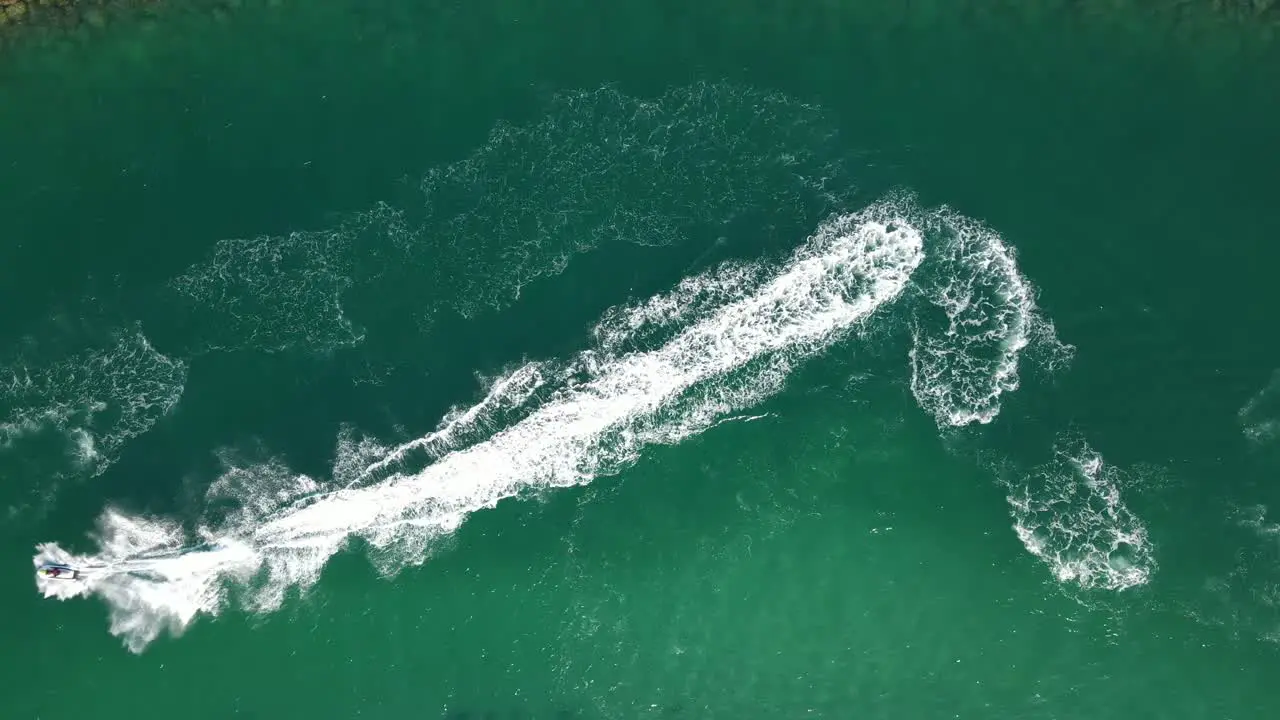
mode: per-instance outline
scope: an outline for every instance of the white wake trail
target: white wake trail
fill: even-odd
[[[81,583],[40,579],[44,595],[100,594],[112,608],[112,631],[138,652],[166,629],[178,634],[200,613],[215,614],[223,604],[228,579],[238,581],[250,608],[261,611],[278,607],[289,587],[306,588],[315,583],[327,560],[355,536],[375,547],[374,560],[388,571],[424,560],[431,540],[456,529],[470,513],[532,489],[582,484],[635,460],[648,441],[671,441],[708,427],[712,413],[678,406],[692,393],[704,405],[721,413],[758,400],[764,389],[712,386],[760,360],[775,374],[822,350],[903,293],[924,256],[922,233],[888,203],[828,221],[771,277],[748,283],[741,296],[691,314],[688,324],[657,349],[585,358],[587,380],[565,385],[520,421],[466,448],[451,448],[439,433],[388,450],[344,487],[268,511],[242,513],[235,521],[201,531],[216,546],[201,552],[173,554],[182,545],[180,528],[158,520],[141,520],[116,513],[104,514],[100,554],[75,558],[51,543],[42,546],[35,562],[70,561],[98,567]],[[515,374],[511,389],[526,396],[538,377]],[[289,487],[315,487],[309,479],[283,478]],[[169,554],[154,560],[139,560],[140,554],[157,549]],[[625,312],[654,312],[651,302]],[[702,281],[723,284],[725,276],[708,276]],[[410,453],[426,444],[438,452]]]

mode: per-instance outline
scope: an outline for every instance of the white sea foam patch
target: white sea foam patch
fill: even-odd
[[[1105,464],[1103,458],[1079,438],[1065,437],[1055,446],[1055,459],[1027,474],[1005,478],[1015,531],[1027,550],[1047,564],[1059,582],[1076,584],[1084,589],[1098,588],[1120,590],[1147,583],[1156,565],[1146,526],[1124,504],[1120,490],[1122,483],[1119,470]]]
[[[819,108],[782,95],[732,85],[701,83],[671,89],[652,100],[639,100],[609,87],[556,95],[543,118],[530,125],[497,124],[486,143],[467,159],[429,171],[420,182],[427,212],[419,237],[431,242],[398,243],[403,267],[433,278],[446,303],[465,316],[507,304],[533,279],[562,272],[576,255],[616,243],[664,246],[682,242],[693,232],[714,228],[766,207],[769,223],[808,222],[843,207],[854,187],[837,158],[845,154],[836,145],[835,123]]]
[[[1028,349],[1036,349],[1041,366],[1051,372],[1069,363],[1075,349],[1058,341],[1052,323],[1037,310],[1034,287],[1019,269],[1013,249],[994,230],[945,208],[914,218],[930,239],[929,257],[914,282],[927,302],[917,303],[913,326],[914,342],[911,351],[911,388],[919,405],[934,416],[940,428],[989,423],[999,414],[1001,397],[1019,388],[1019,365]]]
[[[214,544],[198,552],[176,555],[176,528],[112,512],[103,518],[104,551],[91,556],[69,558],[57,545],[43,545],[37,561],[65,558],[94,569],[75,592],[100,594],[112,607],[112,628],[137,652],[165,629],[181,631],[200,613],[216,613],[222,605],[224,580],[257,575],[245,589],[246,605],[261,612],[277,608],[290,587],[304,590],[316,582],[326,561],[355,536],[370,544],[374,561],[387,572],[424,560],[431,541],[458,528],[468,514],[528,491],[585,483],[634,461],[649,439],[671,442],[707,426],[714,414],[758,399],[761,390],[740,381],[744,377],[780,377],[795,363],[824,349],[901,295],[923,256],[923,236],[886,204],[826,222],[778,271],[717,306],[701,308],[672,337],[656,347],[619,353],[588,352],[570,364],[565,380],[517,422],[462,448],[447,433],[493,411],[456,413],[428,437],[391,448],[359,473],[346,469],[346,485],[298,499],[295,490],[311,490],[310,480],[275,470],[249,490],[242,475],[229,477],[215,489],[243,499],[243,511],[201,531]],[[501,406],[507,392],[530,398],[537,368],[513,372],[494,384],[482,405]],[[659,302],[634,307],[640,315],[671,317]],[[40,582],[44,594],[60,598],[68,592],[53,580]],[[669,297],[676,302],[684,291],[697,295],[695,279]],[[725,283],[725,274],[712,274],[707,282]],[[375,447],[348,443],[363,455]],[[718,391],[717,378],[729,380]]]
[[[1280,521],[1263,504],[1239,505],[1232,503],[1229,507],[1225,526],[1218,529],[1218,540],[1234,548],[1233,561],[1222,565],[1214,575],[1206,579],[1201,589],[1201,597],[1184,608],[1190,616],[1207,625],[1222,627],[1233,636],[1250,635],[1272,643],[1280,643]]]
[[[50,431],[61,436],[62,465],[52,464],[43,471],[56,474],[83,473],[92,476],[102,473],[115,461],[123,444],[146,431],[179,401],[185,384],[188,365],[157,352],[140,331],[119,333],[111,342],[50,363],[39,364],[20,359],[0,369],[0,404],[6,414],[0,422],[0,452],[21,453],[25,441],[37,442]]]
[[[1245,436],[1254,444],[1258,446],[1268,445],[1280,439],[1280,370],[1276,370],[1272,375],[1269,382],[1240,409],[1239,417]]]
[[[309,232],[221,240],[206,258],[169,283],[167,288],[188,313],[196,352],[250,348],[273,351],[302,348],[322,351],[355,345],[384,327],[429,327],[440,312],[453,311],[465,317],[508,305],[534,280],[563,272],[578,255],[616,244],[664,246],[722,230],[724,226],[767,207],[767,217],[756,228],[806,223],[844,207],[853,187],[841,162],[834,124],[821,109],[778,94],[724,84],[695,83],[643,101],[609,87],[556,95],[538,121],[525,125],[497,122],[484,145],[462,160],[428,170],[419,181],[417,196],[398,208],[383,203],[330,228]],[[412,293],[388,292],[388,288],[414,288]]]
[[[360,343],[364,335],[348,320],[342,298],[353,282],[352,246],[389,243],[389,239],[407,233],[400,213],[382,204],[367,212],[355,214],[333,229],[313,232],[295,232],[285,236],[226,239],[218,242],[207,258],[167,284],[178,300],[188,305],[190,324],[200,331],[194,352],[250,347],[268,351],[279,351],[298,346],[324,350]]]

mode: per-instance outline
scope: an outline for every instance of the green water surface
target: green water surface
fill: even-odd
[[[0,533],[0,716],[7,718],[1082,718],[1270,718],[1279,715],[1280,538],[1240,522],[1249,507],[1280,503],[1280,456],[1245,436],[1238,413],[1280,366],[1277,181],[1280,53],[1228,25],[1186,41],[1133,8],[1084,18],[1067,3],[1014,11],[992,3],[570,2],[512,3],[247,2],[221,17],[172,9],[151,20],[123,19],[86,37],[11,45],[0,69],[0,338],[11,351],[58,358],[139,322],[157,351],[190,362],[181,400],[95,478],[56,472],[37,445],[5,450]],[[331,473],[334,439],[345,422],[384,435],[428,433],[451,405],[477,401],[476,373],[492,375],[526,358],[564,357],[580,350],[603,309],[664,290],[697,267],[797,246],[820,218],[787,216],[774,227],[697,234],[674,246],[603,245],[532,281],[498,305],[460,314],[460,297],[499,282],[501,244],[440,250],[424,237],[427,281],[390,274],[352,297],[350,313],[366,338],[356,346],[210,351],[197,340],[213,321],[177,308],[158,288],[202,261],[220,240],[327,229],[382,202],[414,208],[422,175],[476,153],[497,123],[537,124],[554,93],[612,89],[644,99],[701,81],[776,93],[824,109],[858,170],[839,190],[854,210],[898,186],[984,222],[1006,237],[1061,340],[1077,348],[1070,368],[1014,392],[995,424],[943,435],[906,389],[902,360],[839,346],[799,370],[745,422],[728,422],[674,446],[653,446],[620,474],[479,511],[422,565],[381,579],[357,545],[330,563],[316,589],[266,616],[231,608],[133,655],[110,633],[98,599],[44,600],[28,574],[36,542],[83,544],[104,504],[183,519],[198,516],[219,447],[264,447],[301,473]],[[1131,478],[1125,501],[1148,526],[1158,565],[1149,583],[1119,593],[1062,583],[1018,541],[990,453],[1026,466],[1045,462],[1056,432],[1075,432]],[[768,191],[753,209],[769,218]],[[279,336],[300,326],[286,315]]]

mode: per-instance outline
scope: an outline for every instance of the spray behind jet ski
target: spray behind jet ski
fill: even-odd
[[[107,562],[86,564],[77,562],[77,558],[61,553],[57,556],[39,558],[36,568],[37,583],[51,581],[76,581],[53,593],[61,596],[79,594],[79,590],[72,589],[71,585],[81,585],[92,579],[107,579],[113,576],[124,575],[161,582],[167,579],[164,569],[167,563],[188,555],[213,552],[223,548],[219,542],[205,542],[199,544],[141,553]]]

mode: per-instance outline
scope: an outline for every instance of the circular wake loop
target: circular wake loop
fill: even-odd
[[[1051,322],[1037,308],[1034,288],[1018,268],[1013,250],[995,231],[943,207],[919,220],[929,239],[929,256],[916,281],[921,299],[912,316],[911,387],[918,404],[933,416],[941,428],[991,423],[999,414],[1001,398],[1019,388],[1021,367],[1028,352],[1034,350],[1042,369],[1052,372],[1068,364],[1075,349],[1058,341]]]

